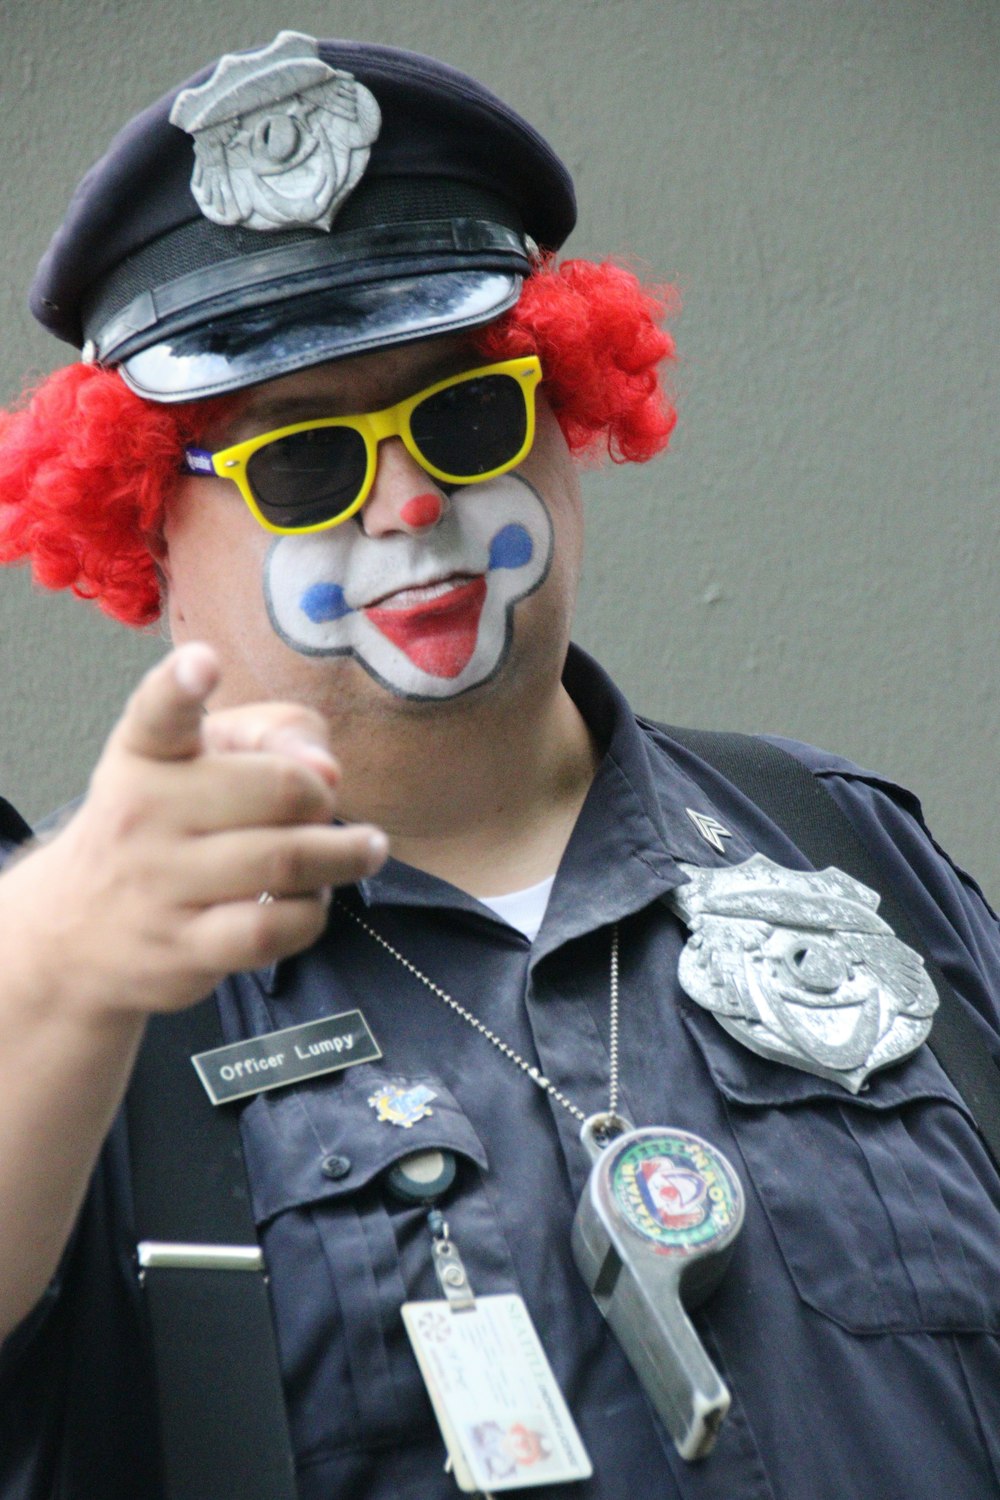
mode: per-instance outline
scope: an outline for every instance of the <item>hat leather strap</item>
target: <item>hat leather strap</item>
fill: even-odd
[[[213,319],[317,291],[364,284],[397,276],[424,276],[453,271],[500,270],[524,276],[532,269],[523,239],[509,227],[475,218],[457,218],[375,227],[275,247],[213,263],[139,294],[98,330],[86,329],[100,363],[119,363],[149,345]]]

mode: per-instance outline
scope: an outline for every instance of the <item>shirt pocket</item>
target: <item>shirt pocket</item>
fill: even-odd
[[[489,1165],[482,1143],[455,1099],[441,1082],[428,1074],[402,1079],[373,1065],[361,1065],[335,1078],[256,1097],[242,1113],[242,1131],[254,1212],[268,1268],[294,1447],[300,1464],[337,1452],[398,1444],[402,1431],[415,1441],[435,1426],[399,1311],[403,1301],[441,1296],[434,1274],[426,1208],[405,1206],[394,1199],[385,1180],[392,1166],[411,1154],[437,1147],[456,1156],[457,1176],[442,1205],[475,1291],[512,1290],[513,1269],[482,1179]],[[428,1110],[407,1127],[378,1119],[373,1099],[391,1083],[399,1083],[425,1101]]]
[[[726,1107],[748,1178],[800,1299],[849,1332],[1000,1332],[1000,1284],[995,1271],[1000,1241],[1000,1182],[965,1104],[926,1046],[900,1065],[871,1077],[864,1092],[854,1097],[837,1084],[760,1058],[731,1040],[711,1017],[684,1007],[684,1017]]]

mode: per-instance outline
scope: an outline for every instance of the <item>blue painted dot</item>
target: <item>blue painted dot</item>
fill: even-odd
[[[516,523],[510,523],[502,528],[493,539],[490,550],[489,568],[519,568],[531,561],[534,549],[531,538],[525,527]]]
[[[337,583],[322,582],[313,585],[307,589],[300,600],[300,608],[314,624],[337,620],[353,611],[346,601],[343,590]]]

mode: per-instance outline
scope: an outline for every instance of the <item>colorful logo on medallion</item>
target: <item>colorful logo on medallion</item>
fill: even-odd
[[[713,1242],[729,1237],[740,1225],[743,1210],[742,1189],[726,1159],[706,1142],[680,1130],[651,1133],[624,1146],[610,1165],[609,1177],[611,1193],[627,1225],[664,1252],[684,1254],[712,1246]]]

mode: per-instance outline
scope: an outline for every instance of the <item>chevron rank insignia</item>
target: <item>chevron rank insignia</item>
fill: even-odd
[[[734,836],[716,818],[696,811],[690,808],[685,808],[686,813],[700,836],[712,847],[720,853],[726,853],[722,839]]]

